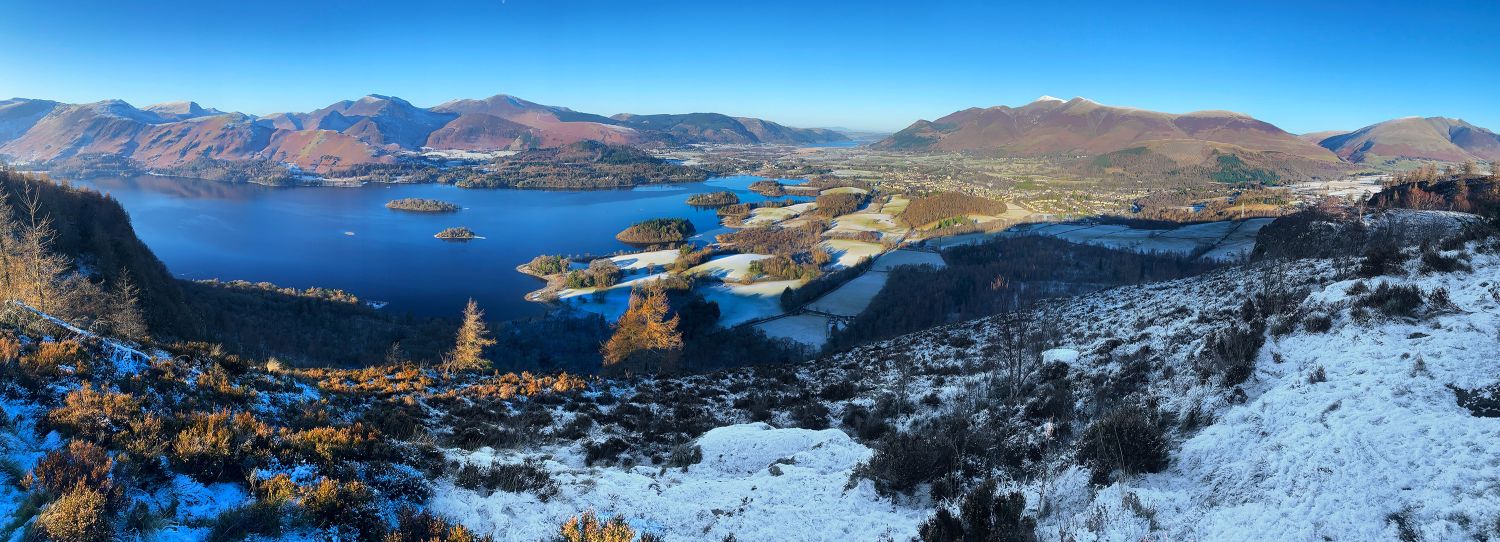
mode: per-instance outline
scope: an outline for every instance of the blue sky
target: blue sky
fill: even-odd
[[[1402,115],[1452,116],[1500,130],[1500,1],[1457,2],[1167,2],[678,2],[531,0],[320,4],[274,0],[247,2],[96,2],[0,0],[0,97],[35,97],[76,103],[118,97],[139,105],[190,98],[208,106],[257,114],[307,110],[370,93],[397,95],[423,107],[458,97],[483,97],[499,93],[600,114],[711,111],[766,118],[793,125],[893,129],[971,106],[1019,105],[1042,95],[1085,96],[1103,103],[1177,112],[1224,108],[1249,113],[1294,132],[1353,128]]]

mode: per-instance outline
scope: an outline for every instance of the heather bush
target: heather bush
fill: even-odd
[[[1136,406],[1125,406],[1108,413],[1089,425],[1081,435],[1077,447],[1077,454],[1080,462],[1092,470],[1092,483],[1105,484],[1113,472],[1119,471],[1126,474],[1153,473],[1165,469],[1168,463],[1167,443],[1162,430],[1147,410]]]
[[[171,462],[182,471],[205,483],[223,480],[243,480],[248,473],[265,458],[271,448],[273,433],[271,428],[247,412],[231,413],[225,409],[209,413],[193,413],[185,426],[172,443]]]
[[[59,342],[44,342],[36,346],[35,350],[20,357],[19,365],[24,375],[37,380],[46,380],[66,374],[85,374],[91,369],[88,365],[89,357],[81,345],[75,341],[68,340]]]
[[[920,525],[918,539],[922,542],[972,541],[977,542],[1033,542],[1037,540],[1035,520],[1025,516],[1025,499],[1023,495],[1015,492],[1003,495],[996,495],[996,482],[991,478],[965,495],[958,507],[958,516],[946,507],[940,507],[934,515]]]
[[[493,538],[487,535],[479,536],[456,522],[452,522],[427,510],[417,510],[410,508],[402,508],[397,513],[396,527],[384,537],[383,542],[493,542]]]
[[[1380,285],[1359,299],[1355,305],[1361,307],[1372,308],[1388,316],[1400,316],[1407,317],[1414,316],[1416,312],[1424,303],[1422,292],[1418,287],[1411,285],[1393,286],[1387,282]]]
[[[314,486],[303,489],[301,503],[304,519],[313,526],[326,532],[336,532],[340,534],[337,538],[356,538],[362,540],[378,540],[384,530],[384,524],[373,493],[368,487],[358,481],[342,482],[324,478]]]
[[[91,488],[107,496],[115,493],[111,475],[113,460],[105,449],[88,441],[72,440],[67,447],[50,452],[37,462],[31,473],[23,481],[23,485],[32,490],[54,495],[60,495],[77,487]]]
[[[28,539],[43,541],[70,542],[107,542],[115,539],[114,520],[115,513],[108,497],[98,489],[85,486],[78,486],[61,495],[37,515],[29,533]]]
[[[65,435],[92,441],[109,447],[118,435],[130,429],[132,423],[141,419],[141,404],[132,395],[97,389],[85,382],[81,387],[69,393],[64,399],[63,405],[48,412],[42,421],[41,428],[56,430]]]

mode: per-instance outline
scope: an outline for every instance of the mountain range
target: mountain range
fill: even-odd
[[[1462,120],[1442,117],[1407,117],[1378,123],[1350,132],[1319,133],[1318,144],[1352,163],[1370,163],[1403,158],[1413,158],[1457,162],[1468,160],[1483,161],[1500,161],[1500,135]]]
[[[1045,96],[1021,107],[1002,106],[961,110],[933,121],[921,120],[873,145],[877,148],[896,150],[960,152],[999,152],[1023,155],[1061,154],[1100,155],[1141,148],[1168,156],[1179,163],[1193,164],[1216,153],[1246,153],[1296,162],[1321,163],[1365,163],[1404,158],[1447,161],[1500,160],[1500,135],[1457,119],[1411,117],[1383,122],[1353,131],[1327,131],[1296,135],[1245,114],[1226,111],[1202,111],[1178,114],[1104,105],[1082,97],[1066,100]]]
[[[47,162],[87,155],[120,156],[150,168],[176,167],[202,158],[233,161],[260,160],[291,164],[306,170],[325,172],[360,164],[393,162],[398,152],[428,149],[482,151],[557,147],[585,140],[627,145],[716,143],[739,144],[808,144],[847,140],[846,136],[832,130],[791,128],[767,120],[706,113],[679,115],[619,115],[607,117],[500,95],[480,100],[460,99],[423,109],[394,96],[369,95],[356,100],[345,100],[311,112],[258,116],[220,111],[191,102],[174,102],[138,108],[118,99],[80,105],[20,98],[0,101],[0,155],[22,162]]]

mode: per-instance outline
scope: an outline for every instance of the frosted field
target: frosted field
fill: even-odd
[[[881,233],[883,238],[891,236],[900,236],[906,233],[907,229],[897,224],[892,216],[888,214],[865,211],[839,216],[833,222],[833,226],[827,233],[831,234],[842,233],[850,234],[865,231],[871,231]]]
[[[878,255],[884,250],[884,246],[878,243],[845,239],[830,239],[821,242],[818,246],[827,251],[834,256],[836,265],[843,267],[851,267],[868,258]]]
[[[708,300],[719,304],[721,314],[719,324],[724,327],[729,327],[753,320],[783,314],[778,297],[787,288],[796,288],[802,285],[802,281],[789,280],[759,282],[750,285],[732,284],[720,284],[698,290]]]
[[[630,468],[584,466],[582,450],[573,447],[554,450],[548,454],[504,452],[483,448],[473,453],[449,449],[451,459],[478,464],[518,463],[527,458],[537,458],[559,486],[557,495],[544,502],[529,493],[492,492],[487,495],[454,486],[450,480],[439,481],[429,506],[461,522],[465,526],[500,540],[536,541],[555,539],[559,524],[583,510],[595,510],[601,517],[623,514],[634,528],[675,540],[719,540],[732,533],[741,541],[782,540],[870,541],[883,539],[908,540],[916,535],[916,526],[929,513],[926,509],[905,507],[878,496],[868,479],[845,490],[853,468],[873,453],[840,430],[775,429],[763,422],[714,428],[696,439],[704,460],[683,470],[646,466]]]
[[[892,195],[888,200],[880,209],[880,212],[892,216],[899,216],[910,205],[910,200],[904,197]]]
[[[749,275],[749,266],[751,262],[768,258],[768,255],[752,254],[734,254],[714,258],[689,270],[688,275],[701,275],[727,281],[740,281]]]
[[[871,301],[884,285],[888,278],[887,274],[882,272],[868,272],[852,280],[807,306],[808,309],[841,316],[855,316],[868,307]]]
[[[813,314],[797,314],[760,323],[754,326],[770,337],[787,339],[816,348],[820,348],[827,342],[829,319],[824,316]]]
[[[808,202],[781,207],[761,207],[752,210],[751,217],[743,222],[748,226],[770,226],[794,218],[816,209],[816,203]]]
[[[870,193],[869,191],[858,187],[837,187],[824,190],[819,194],[859,194],[861,195]]]
[[[660,268],[669,265],[675,261],[678,255],[678,250],[663,250],[620,255],[607,258],[622,270],[634,270],[655,267]],[[586,269],[588,264],[569,261],[569,269],[576,270]]]
[[[929,265],[940,268],[946,265],[940,254],[932,252],[898,249],[880,256],[872,266],[872,271],[884,272],[900,266],[911,265]]]

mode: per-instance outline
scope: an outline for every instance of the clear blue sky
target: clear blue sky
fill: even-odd
[[[344,2],[316,7],[295,1],[226,2],[169,0],[146,3],[0,0],[0,98],[16,96],[80,102],[119,97],[139,106],[188,98],[213,107],[257,114],[307,110],[370,93],[391,94],[425,107],[456,97],[484,97],[499,93],[600,114],[710,111],[763,117],[793,125],[893,129],[971,106],[1018,105],[1044,94],[1175,112],[1224,108],[1249,113],[1294,132],[1353,128],[1402,115],[1452,116],[1500,130],[1500,1],[1453,2],[1191,2],[1150,4],[1134,2],[676,2],[539,0],[398,2]]]

